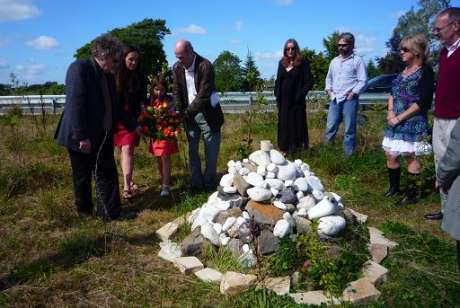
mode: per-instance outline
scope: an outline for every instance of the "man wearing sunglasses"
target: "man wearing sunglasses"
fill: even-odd
[[[436,167],[444,155],[450,139],[451,132],[457,120],[460,116],[460,33],[460,7],[451,7],[439,13],[435,21],[435,25],[432,31],[443,45],[439,58],[439,69],[437,85],[435,97],[433,133],[432,139],[434,155]],[[441,188],[440,192],[441,202],[441,212],[427,213],[424,217],[429,220],[439,220],[443,218],[443,213],[445,209],[447,200],[447,196]],[[460,220],[455,223],[460,227]],[[456,217],[460,217],[460,211]],[[460,239],[460,229],[458,235]]]
[[[333,141],[337,134],[340,123],[344,120],[344,156],[348,157],[352,155],[356,147],[356,120],[359,103],[359,94],[366,84],[367,74],[365,64],[363,60],[353,52],[355,40],[353,34],[349,33],[343,33],[339,36],[337,44],[339,55],[331,61],[326,78],[326,84],[325,89],[331,100],[329,107],[326,132],[324,138],[326,143]]]

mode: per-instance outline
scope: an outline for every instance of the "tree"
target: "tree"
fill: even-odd
[[[329,65],[329,59],[321,52],[317,53],[313,50],[306,48],[301,51],[301,52],[304,57],[309,61],[310,67],[314,82],[313,89],[316,90],[324,90],[325,84],[325,79],[328,71]]]
[[[170,30],[166,26],[166,21],[159,19],[144,19],[143,21],[135,23],[123,28],[116,28],[108,32],[126,44],[136,46],[141,50],[140,61],[142,69],[147,76],[161,72],[162,63],[166,62],[166,57],[163,48],[162,40],[166,34],[170,34]],[[90,56],[91,41],[77,50],[74,56],[77,59],[83,59],[91,57]]]
[[[381,73],[380,69],[376,66],[375,62],[371,59],[370,59],[367,64],[367,74],[369,79],[377,76],[381,74]]]
[[[329,36],[325,38],[323,38],[323,45],[325,48],[325,54],[328,60],[332,60],[334,58],[339,55],[337,45],[338,39],[340,34],[337,30]]]
[[[248,52],[245,63],[244,62],[243,73],[243,90],[246,91],[255,91],[262,80],[260,77],[260,73],[257,67],[253,58],[253,57],[249,50]]]
[[[234,54],[229,51],[222,51],[213,63],[215,71],[215,81],[217,90],[222,92],[233,91],[240,91],[242,88],[243,77],[243,73],[240,65],[241,61],[238,56]]]
[[[431,59],[437,59],[439,53],[440,47],[439,43],[435,41],[433,35],[430,30],[433,25],[435,17],[440,11],[450,6],[450,0],[419,0],[418,3],[419,8],[417,10],[413,7],[398,19],[398,23],[393,31],[393,35],[386,44],[389,49],[388,53],[383,57],[377,60],[379,68],[386,73],[395,73],[400,71],[404,68],[404,64],[401,60],[399,54],[399,45],[403,37],[414,34],[421,33],[425,35],[429,41],[429,54],[431,55]]]

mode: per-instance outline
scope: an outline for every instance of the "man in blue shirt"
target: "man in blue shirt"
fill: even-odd
[[[337,44],[339,52],[339,56],[335,57],[331,62],[327,73],[325,90],[331,99],[328,112],[326,132],[324,138],[326,143],[331,142],[336,136],[340,123],[344,120],[344,154],[346,158],[352,155],[356,147],[356,120],[359,103],[359,94],[366,84],[367,76],[365,64],[363,60],[353,52],[355,40],[351,33],[343,33],[339,36]]]

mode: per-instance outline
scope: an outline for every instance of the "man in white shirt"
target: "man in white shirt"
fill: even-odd
[[[366,83],[367,77],[366,68],[363,60],[353,52],[355,40],[351,33],[341,33],[337,43],[339,55],[331,61],[326,78],[326,85],[325,90],[331,99],[327,120],[327,126],[324,138],[326,143],[329,143],[335,139],[340,123],[344,120],[344,156],[349,157],[355,151],[356,145],[356,119],[359,106],[359,95]]]
[[[178,60],[174,65],[173,70],[173,95],[177,110],[181,112],[184,116],[184,125],[188,139],[190,166],[192,175],[191,184],[193,190],[200,190],[204,189],[208,190],[215,189],[216,171],[221,138],[220,131],[224,121],[223,113],[219,104],[212,103],[211,97],[215,90],[214,70],[212,64],[206,59],[195,53],[190,42],[185,40],[179,40],[176,44],[174,49],[175,55]],[[205,169],[202,173],[199,152],[199,144],[201,135],[203,135],[205,150]]]

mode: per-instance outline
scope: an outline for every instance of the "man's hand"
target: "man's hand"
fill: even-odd
[[[391,126],[395,126],[401,122],[398,117],[394,117],[392,118],[391,118],[388,120],[388,124]]]
[[[387,116],[386,118],[389,124],[390,119],[394,118],[395,116],[396,118],[396,113],[395,115],[394,111],[389,111],[387,112]]]
[[[91,151],[91,141],[88,139],[84,139],[79,142],[79,148],[81,152],[86,153],[90,153]]]
[[[333,94],[332,90],[326,90],[326,94],[330,97],[328,98],[331,98]]]
[[[351,92],[349,92],[347,96],[347,100],[350,101],[354,99],[355,95],[355,93]]]

